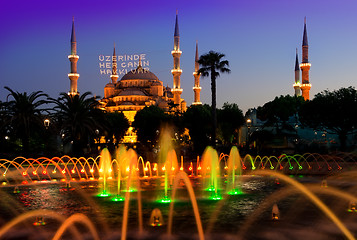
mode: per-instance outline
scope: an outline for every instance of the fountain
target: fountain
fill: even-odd
[[[202,159],[202,174],[201,172],[203,183],[206,191],[212,192],[210,198],[214,200],[220,200],[222,197],[219,192],[220,183],[219,185],[220,177],[220,169],[217,152],[211,147],[207,147],[203,154]]]
[[[227,170],[228,174],[227,181],[227,193],[231,195],[237,195],[242,194],[242,191],[238,188],[236,186],[236,175],[240,176],[241,174],[242,169],[241,164],[241,158],[238,149],[234,145],[231,150],[229,156]]]
[[[316,238],[324,239],[325,237],[354,239],[357,234],[356,215],[356,158],[349,155],[328,156],[315,154],[268,156],[254,156],[248,155],[241,157],[237,148],[233,147],[228,154],[219,154],[211,147],[207,147],[202,156],[192,159],[185,159],[177,154],[171,144],[169,131],[162,131],[159,156],[156,162],[149,162],[134,151],[121,146],[112,154],[105,148],[97,158],[72,158],[68,156],[36,159],[18,157],[14,160],[0,159],[0,176],[2,197],[0,201],[0,237],[19,239],[27,238],[37,233],[44,239],[157,239],[166,236],[170,238],[201,239],[219,239],[279,238],[279,234],[284,235],[286,230],[302,238],[309,238],[308,231],[299,231],[308,225],[317,226],[320,230]],[[254,234],[248,231],[254,228]]]

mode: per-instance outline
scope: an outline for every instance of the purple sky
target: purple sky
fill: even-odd
[[[0,100],[4,101],[9,93],[4,89],[4,85],[20,92],[29,92],[41,90],[56,98],[60,92],[69,92],[69,80],[67,76],[70,70],[69,63],[71,22],[74,15],[79,58],[78,71],[80,75],[77,86],[80,92],[90,91],[96,95],[103,96],[104,86],[110,81],[109,76],[100,75],[98,58],[100,54],[111,55],[115,41],[118,55],[125,54],[146,53],[150,64],[150,70],[154,73],[167,85],[172,86],[172,76],[170,71],[173,64],[172,56],[175,13],[178,8],[182,55],[180,64],[183,71],[181,78],[182,96],[190,106],[193,100],[193,80],[195,41],[198,40],[200,54],[213,50],[224,53],[232,71],[229,75],[223,74],[217,81],[217,99],[218,107],[222,106],[224,102],[237,103],[244,112],[249,108],[259,106],[279,95],[293,94],[295,50],[297,46],[300,60],[304,16],[306,16],[309,46],[309,58],[312,65],[310,70],[311,96],[326,89],[332,90],[350,86],[356,87],[357,41],[357,1],[353,0],[288,0],[261,0],[239,1],[235,0],[173,1],[164,0],[136,1],[94,1],[88,0],[34,1],[2,0],[0,4]],[[201,102],[211,104],[210,79],[201,79]]]

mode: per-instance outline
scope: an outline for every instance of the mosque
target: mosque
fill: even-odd
[[[110,77],[111,81],[104,86],[104,98],[100,100],[101,108],[108,112],[123,112],[131,124],[134,120],[136,112],[148,106],[156,105],[166,112],[185,112],[187,108],[186,101],[180,97],[183,91],[180,85],[180,78],[182,71],[180,67],[180,57],[182,53],[180,49],[180,39],[178,23],[178,16],[176,12],[175,28],[174,31],[174,47],[171,53],[173,57],[173,68],[171,72],[173,76],[173,87],[164,86],[162,81],[153,73],[141,66],[141,59],[137,68],[132,70],[127,73],[118,81],[119,78],[117,68],[117,57],[114,46],[113,54],[112,71]],[[79,58],[77,54],[77,46],[74,27],[74,21],[72,21],[71,48],[71,53],[68,57],[71,63],[71,71],[68,75],[70,82],[70,92],[67,94],[78,94],[77,87],[77,82],[79,75],[77,72],[77,62]],[[193,105],[203,104],[200,101],[200,74],[198,74],[199,65],[198,62],[198,46],[196,42],[195,68],[194,77],[194,85],[193,89],[195,95]],[[136,135],[131,126],[124,138],[124,142],[136,142]]]
[[[187,108],[186,101],[180,97],[183,91],[180,85],[180,78],[182,71],[180,67],[180,57],[182,53],[180,49],[180,39],[178,23],[178,14],[176,14],[174,33],[174,47],[171,53],[173,57],[173,68],[171,72],[173,76],[173,87],[164,86],[162,81],[153,73],[141,66],[141,59],[137,68],[132,70],[127,73],[118,81],[119,77],[117,69],[117,62],[115,49],[114,45],[113,55],[112,70],[110,77],[111,81],[104,86],[104,98],[100,100],[101,108],[108,112],[122,112],[128,119],[131,124],[134,120],[135,114],[147,106],[156,105],[168,113],[173,112],[185,112]],[[309,79],[309,72],[311,65],[308,59],[308,45],[306,23],[305,17],[302,47],[302,61],[300,65],[298,63],[298,55],[296,51],[295,74],[295,81],[293,85],[295,92],[295,96],[302,96],[306,100],[310,100],[309,93],[311,86]],[[70,82],[70,90],[68,94],[79,94],[77,90],[77,83],[79,76],[77,72],[77,62],[79,58],[77,54],[77,45],[73,19],[72,23],[71,44],[71,53],[68,57],[71,64],[71,71],[68,75]],[[201,105],[200,98],[200,79],[198,59],[198,45],[196,41],[195,67],[194,78],[194,101],[191,105]],[[131,126],[124,138],[124,142],[136,142],[136,135]],[[300,81],[300,70],[301,68],[302,81]]]

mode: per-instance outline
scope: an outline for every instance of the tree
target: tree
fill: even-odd
[[[216,78],[220,76],[220,73],[230,73],[229,64],[228,60],[222,60],[225,56],[224,54],[212,51],[208,53],[200,56],[198,62],[201,67],[198,71],[199,74],[202,74],[203,77],[208,77],[210,74],[211,80],[212,103],[212,121],[213,125],[212,132],[212,145],[215,146],[216,142],[217,119],[216,106]]]
[[[59,99],[51,99],[55,105],[55,116],[60,127],[64,142],[65,143],[71,143],[74,154],[83,154],[83,149],[87,147],[98,133],[98,131],[103,132],[105,124],[104,112],[98,108],[99,103],[96,99],[98,97],[87,97],[92,94],[90,92],[86,92],[81,95],[72,95],[65,93],[61,93]]]
[[[343,88],[331,92],[327,90],[324,91],[315,95],[314,99],[305,103],[302,107],[299,113],[299,116],[301,123],[317,130],[324,130],[332,134],[338,134],[342,150],[344,150],[346,146],[347,135],[352,133],[356,130],[357,124],[357,90],[353,87],[349,87],[347,88]]]
[[[29,96],[26,92],[22,93],[16,92],[8,87],[4,87],[10,92],[9,96],[10,96],[14,99],[6,103],[5,107],[8,115],[8,121],[10,128],[14,133],[18,137],[21,139],[23,152],[27,153],[29,150],[29,142],[31,135],[38,131],[42,130],[44,128],[43,121],[42,112],[47,110],[39,107],[49,102],[42,98],[49,96],[41,91],[32,92]]]
[[[143,109],[137,112],[134,118],[132,125],[137,133],[138,141],[142,143],[142,144],[146,144],[148,142],[156,143],[158,141],[161,125],[166,121],[166,117],[164,111],[160,108],[156,106],[152,105],[153,106],[146,107]]]
[[[290,129],[294,126],[287,125],[288,119],[294,116],[296,117],[296,122],[298,121],[297,116],[299,110],[304,101],[303,97],[299,96],[299,97],[287,95],[285,96],[281,96],[276,98],[272,101],[266,103],[261,107],[260,105],[257,109],[257,116],[261,121],[266,121],[265,126],[275,126],[278,132],[283,128]]]
[[[206,119],[211,119],[211,109],[209,105],[191,105],[183,115],[184,126],[189,129],[189,134],[193,143],[195,151],[201,153],[210,142],[210,135],[212,127],[212,123]]]
[[[124,136],[130,125],[128,120],[122,112],[107,112],[109,113],[105,113],[105,117],[108,124],[106,128],[107,138],[107,143],[109,139],[112,143],[114,142],[113,135],[118,143]]]
[[[232,144],[234,138],[234,134],[238,132],[239,128],[245,123],[245,121],[242,110],[240,109],[236,103],[230,104],[226,102],[223,106],[222,109],[218,110],[218,128],[220,133],[220,137],[224,145],[225,144]]]

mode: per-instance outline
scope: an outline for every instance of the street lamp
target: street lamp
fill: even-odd
[[[248,118],[246,121],[247,129],[248,129],[247,136],[247,145],[249,149],[249,141],[250,135],[250,131],[252,120]]]
[[[50,120],[46,118],[44,121],[44,125],[47,130],[50,124]]]

